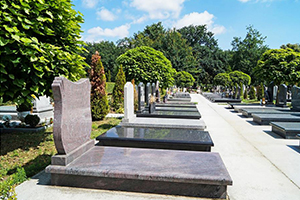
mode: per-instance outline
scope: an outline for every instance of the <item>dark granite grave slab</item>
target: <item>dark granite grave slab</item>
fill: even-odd
[[[191,100],[191,98],[170,98],[166,100],[169,101],[179,101],[190,102]]]
[[[272,131],[287,139],[296,139],[297,134],[300,134],[300,123],[296,122],[271,122],[270,124],[272,127]]]
[[[300,114],[300,112],[294,112],[288,109],[272,109],[256,108],[258,109],[252,108],[254,109],[248,108],[249,109],[245,108],[246,109],[242,109],[242,115],[246,117],[252,117],[252,114]]]
[[[131,127],[126,127],[116,126],[105,133],[101,135],[96,138],[99,142],[98,144],[104,146],[110,146],[133,147],[143,148],[162,149],[184,150],[201,151],[211,151],[211,146],[214,146],[212,139],[207,131],[180,129],[145,128]]]
[[[74,161],[66,166],[59,166],[51,165],[46,168],[46,172],[51,174],[51,183],[55,185],[81,187],[88,188],[125,191],[153,193],[212,198],[226,198],[227,185],[232,185],[232,180],[219,154],[214,152],[202,152],[188,151],[166,150],[148,149],[95,146],[90,150]]]
[[[259,124],[264,125],[268,125],[272,122],[300,122],[300,114],[253,114],[252,117],[253,117],[253,121]]]
[[[172,101],[170,101],[166,100],[168,101],[164,104],[182,104],[195,105],[195,103],[194,102],[184,101],[174,101],[176,100]]]
[[[249,103],[251,104],[245,103],[240,103],[228,102],[228,107],[234,109],[236,105],[237,106],[260,106],[260,104],[258,103]]]
[[[155,110],[158,111],[168,111],[183,112],[198,112],[198,109],[196,107],[192,108],[186,107],[188,108],[182,107],[155,107]]]
[[[181,103],[182,104],[168,103],[158,103],[154,106],[156,106],[156,108],[165,107],[177,107],[192,108],[196,108],[196,105],[194,103],[190,104],[191,103],[187,104]]]
[[[201,117],[200,113],[198,111],[196,112],[187,112],[169,111],[156,111],[156,110],[152,113],[147,112],[149,111],[144,111],[141,113],[137,113],[136,115],[137,117],[141,117],[164,118],[173,118],[190,119],[200,119]]]
[[[241,102],[241,99],[237,99],[225,98],[215,98],[211,101],[217,103],[221,103],[224,102],[222,103],[235,102]]]

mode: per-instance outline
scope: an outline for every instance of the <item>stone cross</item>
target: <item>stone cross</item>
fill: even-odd
[[[149,106],[149,103],[151,95],[151,84],[149,83],[147,83],[145,89],[145,100],[146,106]]]
[[[294,85],[292,89],[292,98],[291,102],[292,104],[292,110],[296,111],[300,111],[300,87],[298,87]]]
[[[278,102],[276,105],[277,106],[286,106],[287,98],[286,100],[287,92],[287,86],[285,84],[281,84],[279,87]]]
[[[72,82],[63,77],[56,77],[52,84],[53,95],[55,104],[54,111],[54,118],[53,131],[54,141],[58,154],[52,157],[52,164],[57,165],[66,165],[86,151],[94,146],[94,141],[90,139],[92,121],[90,103],[90,94],[91,86],[88,79],[81,79],[76,82]]]
[[[134,91],[133,86],[131,82],[127,82],[124,87],[124,117],[122,122],[123,122],[127,123],[133,121],[131,120],[135,119],[134,108]]]
[[[145,96],[144,85],[141,81],[138,86],[138,111],[140,112],[144,110],[145,108]]]

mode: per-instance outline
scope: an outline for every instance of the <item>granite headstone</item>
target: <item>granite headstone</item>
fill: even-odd
[[[292,104],[292,110],[296,111],[300,111],[300,87],[298,87],[294,85],[292,89],[292,98],[291,102]]]
[[[287,98],[286,100],[287,94],[287,86],[285,84],[281,84],[279,87],[278,101],[276,105],[277,106],[284,107],[286,106]]]
[[[147,83],[145,89],[145,100],[146,106],[149,106],[149,103],[151,95],[151,84],[149,83]]]
[[[274,90],[274,87],[275,85],[273,81],[268,85],[267,92],[268,96],[267,100],[268,104],[272,104],[273,102],[274,93],[273,95]]]
[[[145,108],[145,96],[144,85],[141,81],[138,86],[138,112],[140,112],[144,110]]]
[[[155,83],[152,83],[151,88],[151,95],[154,96],[155,96]]]
[[[123,122],[127,123],[134,119],[135,118],[134,111],[134,97],[133,99],[134,91],[133,86],[131,82],[127,82],[124,87],[124,115]]]
[[[160,102],[160,98],[159,85],[159,81],[157,81],[156,84],[155,88],[155,92],[156,102],[160,103],[158,102]]]

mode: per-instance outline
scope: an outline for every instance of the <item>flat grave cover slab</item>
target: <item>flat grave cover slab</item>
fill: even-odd
[[[290,139],[295,139],[297,138],[297,134],[300,134],[300,123],[296,122],[271,122],[270,124],[272,127],[272,131],[280,135],[285,138]]]
[[[192,108],[188,107],[155,107],[155,111],[169,111],[184,112],[199,112],[197,108],[196,107]]]
[[[191,98],[170,98],[166,100],[169,101],[179,101],[190,102],[191,100]]]
[[[241,110],[248,109],[288,109],[289,111],[289,108],[277,107],[276,107],[273,105],[243,105],[241,106],[234,106],[234,111],[241,113],[243,111]]]
[[[240,103],[228,102],[228,106],[231,108],[234,108],[236,106],[260,106],[260,104],[258,103],[253,103],[249,104],[245,103]]]
[[[259,124],[264,125],[269,125],[271,121],[272,122],[300,122],[300,114],[253,114],[253,121]]]
[[[190,119],[200,119],[201,117],[200,113],[198,111],[196,112],[188,112],[170,111],[155,111],[152,113],[147,112],[149,111],[145,111],[141,113],[137,113],[137,117],[144,117],[161,118],[173,118]]]
[[[176,100],[172,101],[170,101],[166,100],[168,101],[164,104],[182,104],[195,105],[195,103],[194,102],[186,101],[174,101]]]
[[[192,108],[196,108],[196,105],[194,103],[190,104],[192,103],[187,104],[181,103],[182,104],[170,103],[158,103],[154,106],[157,108],[166,107],[177,107]]]
[[[105,133],[97,137],[96,140],[99,140],[99,145],[108,146],[136,147],[144,148],[165,149],[185,150],[202,151],[211,151],[211,146],[214,146],[212,139],[207,131],[180,129],[146,128],[130,127],[126,127],[116,126]]]
[[[46,168],[46,172],[51,174],[51,183],[55,185],[81,187],[101,189],[116,190],[138,192],[146,192],[164,194],[180,195],[213,198],[226,198],[227,185],[232,185],[232,180],[219,154],[214,152],[179,151],[175,150],[142,149],[138,148],[106,147],[96,146],[66,166],[61,166],[51,165]]]
[[[237,99],[225,98],[213,98],[212,101],[217,103],[220,102],[241,102],[241,99]]]
[[[291,111],[290,109],[275,109],[277,108],[272,109],[256,108],[250,109],[252,108],[248,108],[246,109],[242,109],[242,112],[243,116],[250,117],[253,115],[251,114],[300,114],[300,112]]]

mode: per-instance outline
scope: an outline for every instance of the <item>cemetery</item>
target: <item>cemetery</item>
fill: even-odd
[[[25,199],[35,200],[39,199],[132,200],[188,200],[192,199],[207,200],[263,200],[267,199],[296,200],[300,199],[300,45],[297,41],[298,26],[294,26],[299,2],[242,0],[224,3],[218,7],[209,1],[168,1],[164,2],[132,0],[119,2],[94,0],[24,1],[2,0],[0,11],[1,19],[0,44],[0,142],[1,146],[0,173],[0,199]],[[254,8],[258,8],[246,27],[246,34],[241,38],[241,28],[252,13]],[[274,20],[279,8],[281,13],[290,12],[280,20]],[[257,23],[266,27],[261,34],[256,28]],[[287,32],[275,30],[277,25]],[[244,12],[236,12],[237,8]]]

